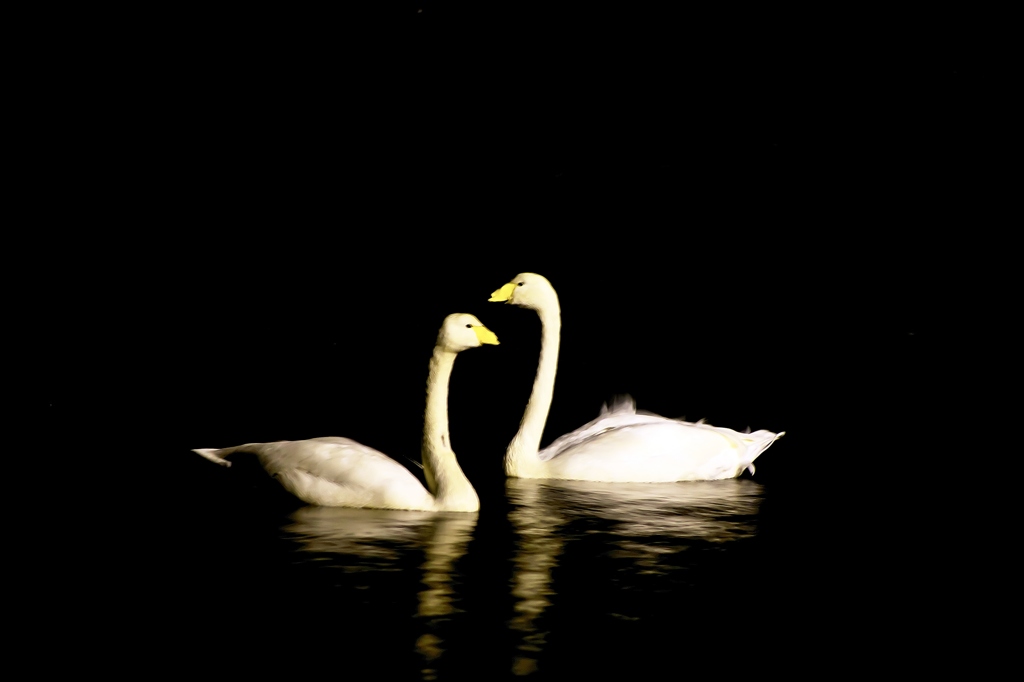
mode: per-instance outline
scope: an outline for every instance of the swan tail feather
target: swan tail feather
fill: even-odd
[[[749,454],[752,455],[744,468],[739,471],[748,470],[752,476],[755,472],[754,460],[772,445],[777,440],[786,434],[784,430],[776,434],[764,430],[745,435],[751,436],[748,440],[751,449]]]
[[[211,449],[193,449],[192,451],[209,460],[225,467],[231,467],[231,463],[220,455],[227,455],[233,452],[233,448],[221,449]]]

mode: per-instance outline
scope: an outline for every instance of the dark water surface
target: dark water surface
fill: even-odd
[[[170,537],[153,539],[158,556],[142,567],[137,620],[155,635],[143,638],[171,668],[219,665],[238,674],[348,674],[386,679],[553,679],[570,675],[653,674],[666,666],[769,668],[803,646],[820,646],[832,637],[819,629],[837,621],[833,609],[847,602],[851,567],[834,565],[828,520],[801,520],[789,506],[788,489],[747,479],[666,484],[618,484],[517,480],[488,491],[480,514],[432,513],[305,507],[257,483],[215,491],[209,484],[181,503]]]
[[[851,668],[867,670],[895,652],[913,659],[930,625],[957,602],[934,585],[956,583],[949,573],[961,549],[960,503],[936,502],[938,464],[950,446],[931,442],[931,469],[920,465],[922,425],[928,424],[928,345],[906,336],[866,344],[836,340],[761,392],[739,398],[703,390],[722,372],[682,364],[636,377],[667,381],[656,400],[684,385],[694,401],[737,406],[715,423],[788,431],[757,461],[757,474],[727,481],[638,484],[506,480],[501,471],[501,452],[518,422],[536,355],[516,340],[534,332],[508,324],[502,347],[469,351],[456,364],[449,408],[458,459],[481,497],[479,514],[309,508],[288,494],[250,457],[237,455],[231,468],[219,467],[189,451],[191,447],[223,446],[255,439],[244,434],[350,435],[393,455],[415,455],[422,407],[422,358],[414,355],[399,390],[361,397],[356,391],[380,381],[374,373],[357,376],[339,391],[319,378],[345,375],[327,364],[294,380],[300,391],[284,391],[284,380],[264,391],[170,392],[127,393],[131,423],[109,421],[118,404],[112,397],[54,423],[55,448],[90,437],[95,447],[76,451],[66,471],[97,481],[88,494],[109,504],[99,517],[65,517],[87,537],[82,554],[60,558],[70,595],[75,634],[103,642],[88,649],[100,667],[134,670],[137,659],[175,674],[283,675],[398,680],[470,680],[661,675],[664,671],[827,674]],[[557,393],[548,434],[577,426],[570,411],[595,400],[578,388]],[[522,355],[520,376],[503,375],[501,350],[512,361]],[[104,447],[107,430],[125,441]],[[820,357],[828,358],[827,373],[814,372]],[[199,368],[217,377],[217,365]]]

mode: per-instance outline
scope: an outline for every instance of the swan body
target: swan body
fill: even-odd
[[[456,353],[485,344],[498,345],[497,337],[474,316],[466,314],[448,315],[440,331],[430,363],[421,455],[429,490],[404,466],[380,452],[351,439],[340,437],[325,437],[296,441],[253,443],[221,449],[195,449],[195,453],[224,466],[231,466],[226,457],[238,452],[255,454],[266,471],[280,482],[285,489],[306,503],[322,506],[408,510],[473,512],[479,510],[479,497],[456,461],[448,431],[447,395],[450,376]]]
[[[557,294],[547,279],[534,273],[522,273],[493,293],[489,301],[509,303],[536,310],[542,325],[541,353],[533,388],[518,432],[509,445],[505,459],[506,474],[511,477],[581,480],[608,482],[663,482],[736,478],[745,470],[754,471],[754,460],[781,435],[763,430],[752,433],[744,433],[699,422],[686,422],[636,410],[633,400],[627,396],[603,408],[598,418],[557,439],[542,451],[539,446],[553,395],[560,335],[560,310]]]

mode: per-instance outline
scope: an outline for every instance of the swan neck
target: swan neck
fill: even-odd
[[[530,397],[518,432],[506,454],[506,474],[514,476],[531,477],[531,473],[540,466],[539,453],[541,440],[553,397],[553,392],[557,367],[560,339],[560,313],[556,306],[554,310],[539,310],[538,314],[541,320],[542,334],[538,367]]]
[[[458,463],[451,447],[448,419],[448,388],[456,353],[435,347],[430,363],[427,385],[427,394],[421,455],[424,472],[429,490],[434,495],[438,510],[465,511],[476,511],[480,506],[475,492]]]

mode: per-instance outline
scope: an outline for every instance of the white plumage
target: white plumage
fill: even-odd
[[[556,292],[547,279],[534,273],[522,273],[492,294],[490,301],[505,302],[535,310],[543,324],[540,358],[532,392],[518,432],[509,445],[505,459],[506,474],[513,477],[582,480],[612,482],[664,482],[690,480],[713,480],[735,478],[745,470],[754,471],[753,461],[778,438],[785,434],[761,430],[753,433],[740,433],[731,429],[667,418],[649,413],[636,412],[634,401],[627,396],[604,408],[598,418],[557,439],[541,452],[539,445],[553,395],[560,338],[560,307]]]
[[[241,452],[255,454],[266,471],[280,482],[284,488],[306,503],[323,506],[412,510],[473,512],[480,508],[477,493],[462,471],[451,448],[448,430],[447,395],[450,376],[456,354],[469,348],[498,343],[497,337],[474,316],[466,314],[453,314],[446,318],[439,334],[430,363],[421,455],[429,490],[405,467],[381,452],[350,439],[341,437],[326,437],[303,440],[248,444],[220,449],[195,449],[195,453],[224,466],[230,466],[227,456]]]

